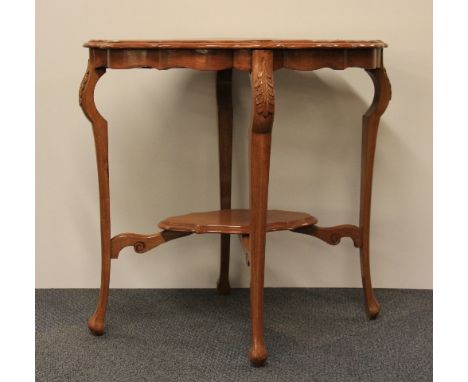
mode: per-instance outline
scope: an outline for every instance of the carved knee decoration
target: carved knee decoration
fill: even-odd
[[[271,132],[274,114],[273,56],[273,51],[253,50],[252,55],[252,68],[251,77],[253,96],[253,116],[250,147],[250,231],[249,240],[251,260],[251,275],[250,288],[252,333],[250,353],[250,361],[256,365],[261,365],[265,362],[267,355],[264,340],[264,305],[263,300],[266,224],[271,141]]]

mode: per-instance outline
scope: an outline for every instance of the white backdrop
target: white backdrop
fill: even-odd
[[[166,39],[243,38],[316,39],[321,38],[382,39],[391,46],[385,50],[385,61],[393,91],[393,99],[381,122],[376,156],[371,231],[371,264],[374,287],[403,288],[432,288],[432,10],[430,1],[287,1],[240,1],[222,4],[218,1],[176,2],[133,1],[127,2],[81,0],[73,2],[49,0],[37,2],[36,88],[37,204],[36,287],[41,288],[98,287],[100,272],[98,189],[91,127],[78,106],[78,88],[86,67],[87,50],[80,46],[89,39]],[[112,232],[157,232],[157,222],[168,216],[218,208],[218,172],[214,73],[175,69],[167,71],[145,70],[108,71],[98,84],[96,92],[97,106],[109,122]],[[373,92],[371,81],[362,70],[333,71],[325,69],[314,72],[276,71],[275,76],[277,96],[272,152],[269,208],[308,211],[318,218],[321,225],[358,224],[361,116],[370,104]],[[111,287],[142,288],[215,287],[219,262],[219,238],[215,235],[190,236],[164,245],[142,256],[127,248],[112,265]],[[267,235],[266,285],[289,287],[360,287],[359,255],[349,239],[334,247],[307,236],[281,232]],[[234,144],[233,207],[248,207],[247,142],[251,99],[248,74],[236,72],[234,76],[235,137]],[[231,248],[231,286],[248,287],[249,275],[239,243],[234,236]]]

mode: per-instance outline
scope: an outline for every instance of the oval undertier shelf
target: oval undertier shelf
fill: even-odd
[[[166,230],[191,232],[200,234],[205,233],[248,234],[250,229],[250,211],[246,209],[235,209],[231,210],[221,210],[204,212],[200,212],[177,216],[167,218],[159,223],[160,228]],[[310,214],[299,212],[276,210],[267,210],[267,224],[266,231],[292,230],[296,228],[317,224],[317,219]]]

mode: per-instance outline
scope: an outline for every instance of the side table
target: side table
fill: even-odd
[[[96,310],[87,323],[92,333],[100,336],[104,331],[109,287],[111,259],[117,259],[123,247],[132,246],[136,252],[143,253],[163,243],[192,234],[217,233],[221,238],[220,273],[216,289],[222,294],[228,294],[230,290],[229,277],[230,235],[238,234],[241,238],[250,268],[251,339],[250,360],[255,365],[262,365],[267,357],[264,339],[264,320],[263,297],[266,232],[284,230],[313,236],[335,246],[344,237],[350,237],[360,252],[361,272],[367,315],[372,319],[377,317],[380,307],[372,291],[369,261],[369,233],[373,166],[379,121],[391,98],[391,87],[383,63],[383,49],[387,46],[383,41],[304,40],[286,41],[278,40],[202,41],[115,41],[93,40],[83,45],[89,49],[88,67],[80,87],[79,101],[85,115],[91,123],[95,141],[100,198],[101,254],[102,263],[100,292]],[[218,110],[219,165],[220,187],[220,210],[170,217],[158,223],[162,231],[152,234],[124,233],[112,236],[111,231],[107,122],[97,109],[94,100],[94,92],[97,82],[107,69],[127,69],[131,68],[151,68],[158,69],[185,68],[216,72],[216,94]],[[316,218],[307,213],[267,209],[271,138],[275,108],[274,71],[281,68],[308,71],[325,68],[339,70],[355,67],[364,69],[372,79],[375,90],[374,98],[362,120],[362,145],[360,211],[359,225],[348,224],[329,227],[318,227]],[[250,134],[250,209],[231,210],[231,181],[233,119],[232,96],[232,69],[250,72],[253,107]]]

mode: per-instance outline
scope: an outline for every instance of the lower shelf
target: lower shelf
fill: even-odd
[[[215,233],[220,234],[240,234],[246,254],[250,254],[250,211],[246,209],[233,209],[194,213],[167,218],[158,224],[163,231],[152,234],[122,233],[111,238],[111,258],[116,259],[123,248],[133,246],[137,253],[144,253],[166,242],[193,234]],[[272,231],[289,230],[293,232],[316,237],[332,245],[337,245],[344,236],[352,239],[355,246],[361,248],[362,244],[361,232],[359,227],[348,224],[329,227],[320,227],[316,225],[317,219],[309,214],[301,212],[274,210],[267,210],[267,218],[266,231]]]
[[[200,233],[248,234],[250,230],[250,211],[247,209],[234,209],[230,210],[222,210],[194,213],[167,218],[159,223],[159,227],[164,230]],[[276,210],[267,210],[267,231],[291,230],[301,227],[313,225],[317,223],[317,219],[310,214],[299,212]]]

